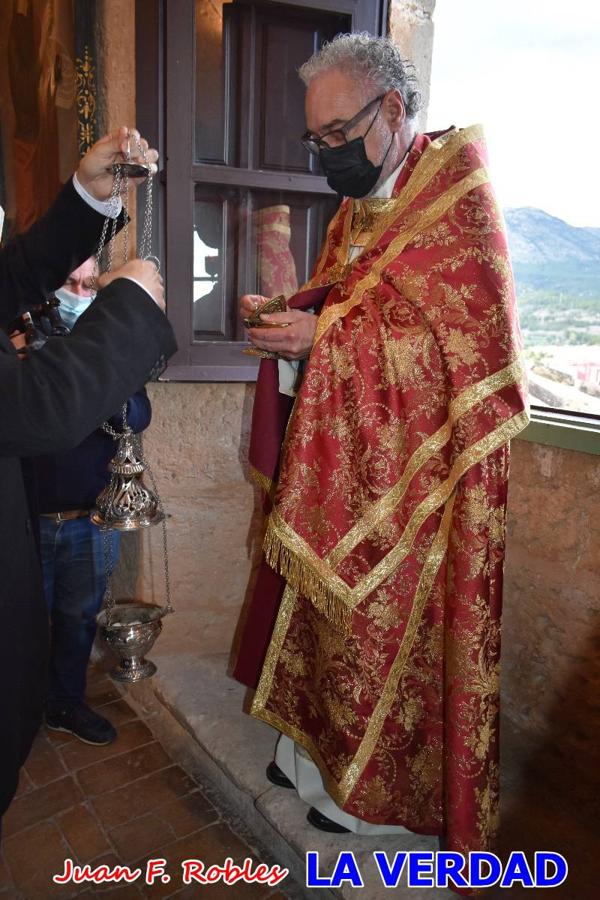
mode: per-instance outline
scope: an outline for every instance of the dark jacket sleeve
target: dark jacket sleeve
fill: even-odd
[[[64,284],[68,275],[95,252],[101,233],[104,217],[93,209],[80,197],[69,179],[50,209],[25,233],[4,244],[0,250],[0,326],[5,327],[17,316],[44,300],[49,293]]]
[[[166,317],[143,289],[131,280],[121,278],[114,281],[99,294],[96,302],[82,315],[69,339],[51,337],[42,348],[20,361],[4,336],[0,356],[0,456],[30,456],[61,451],[77,445],[104,421],[143,385],[152,369],[174,353],[176,345],[171,327]]]
[[[150,401],[145,388],[143,388],[127,400],[127,422],[129,426],[134,433],[139,433],[147,429],[150,424],[152,413]],[[122,410],[119,413],[114,415],[108,420],[108,424],[112,426],[116,431],[121,432],[123,428]]]

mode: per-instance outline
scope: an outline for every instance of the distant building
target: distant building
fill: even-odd
[[[586,361],[578,364],[576,368],[577,375],[577,379],[584,384],[594,386],[600,387],[600,363],[591,361]]]

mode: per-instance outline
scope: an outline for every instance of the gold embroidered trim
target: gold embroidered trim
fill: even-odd
[[[305,749],[319,770],[326,792],[341,807],[345,800],[338,784],[330,773],[326,764],[318,748],[309,735],[299,729],[294,725],[283,719],[278,715],[264,707],[252,706],[250,713],[257,718],[262,720],[277,730],[287,735],[296,743]]]
[[[326,241],[314,275],[301,289],[301,291],[326,284],[328,280],[323,278],[323,272],[330,253],[333,235],[337,227],[340,216],[345,216],[343,225],[342,242],[336,253],[336,261],[327,274],[331,277],[333,270],[339,267],[340,270],[347,261],[349,253],[349,243],[352,218],[352,205],[349,200],[345,207],[341,206],[332,219],[327,230]]]
[[[333,234],[337,227],[339,218],[343,213],[343,208],[340,206],[336,212],[328,225],[324,245],[319,259],[316,266],[314,276],[305,283],[300,289],[301,291],[310,288],[318,279],[324,268],[331,250],[331,246]]]
[[[397,695],[398,685],[413,645],[423,614],[424,607],[429,596],[440,567],[446,555],[451,528],[453,510],[456,494],[455,489],[446,503],[439,527],[424,564],[416,590],[408,622],[398,652],[390,669],[381,695],[374,709],[357,752],[340,782],[339,788],[344,801],[349,796],[373,753],[385,721]]]
[[[416,507],[398,543],[373,569],[351,589],[278,514],[276,510],[271,513],[265,538],[265,553],[268,563],[285,578],[289,577],[290,583],[311,601],[334,624],[344,633],[351,627],[351,612],[393,573],[410,552],[415,537],[427,518],[448,499],[458,481],[467,470],[517,434],[529,423],[528,410],[523,410],[485,436],[458,456],[447,479]]]
[[[352,609],[349,600],[349,589],[345,582],[333,573],[327,565],[284,521],[274,510],[270,516],[263,544],[263,549],[267,563],[281,575],[298,592],[307,597],[335,628],[344,633],[348,633],[351,629]]]
[[[333,570],[348,556],[357,545],[362,542],[375,527],[392,514],[404,495],[410,482],[418,470],[430,459],[432,455],[444,446],[450,438],[453,426],[459,418],[472,409],[475,405],[501,389],[519,381],[524,376],[520,360],[516,360],[507,367],[466,388],[450,402],[448,420],[416,450],[409,460],[401,478],[388,493],[374,502],[365,514],[346,534],[325,559]]]
[[[398,198],[363,198],[365,199],[354,199],[350,237],[350,244],[354,247],[366,247],[372,240],[374,234],[381,235],[381,222],[389,219],[391,213],[397,218]]]
[[[253,481],[265,492],[272,502],[273,502],[276,489],[276,484],[270,479],[253,466],[250,466],[250,475]]]
[[[445,502],[464,473],[470,468],[517,434],[528,424],[529,419],[528,410],[524,410],[505,422],[459,455],[455,461],[448,479],[427,497],[414,511],[398,544],[351,590],[351,604],[353,609],[384,581],[388,578],[409,553],[415,536],[430,514]]]
[[[298,592],[288,585],[284,592],[275,626],[256,691],[250,707],[250,714],[266,722],[279,731],[286,734],[305,749],[319,768],[327,792],[339,803],[343,802],[336,782],[332,777],[318,749],[310,737],[290,723],[285,721],[275,713],[265,708],[272,690],[275,673],[297,600]]]
[[[426,148],[411,174],[410,179],[401,191],[396,199],[398,204],[394,212],[396,216],[403,212],[432,181],[454,156],[458,154],[465,146],[475,141],[483,139],[483,130],[481,125],[474,125],[465,129],[455,130],[436,139]],[[383,223],[385,229],[392,224],[393,218]]]
[[[251,706],[250,712],[253,713],[255,708],[263,707],[271,690],[276,666],[288,631],[292,613],[297,597],[297,592],[288,584],[284,590],[272,637],[268,647],[259,682]]]
[[[487,172],[483,167],[471,173],[437,198],[420,216],[417,223],[401,232],[390,243],[386,250],[372,267],[368,274],[356,283],[348,300],[325,309],[319,316],[312,350],[330,326],[338,319],[342,318],[353,308],[360,303],[364,293],[374,287],[380,280],[382,271],[388,263],[396,259],[409,242],[439,219],[457,202],[472,190],[489,182]]]

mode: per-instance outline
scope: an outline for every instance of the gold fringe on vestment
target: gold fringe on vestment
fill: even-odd
[[[310,600],[318,611],[331,623],[334,628],[344,634],[349,634],[352,626],[352,610],[334,591],[309,565],[283,543],[270,521],[264,539],[263,549],[267,563],[283,577],[291,587]]]

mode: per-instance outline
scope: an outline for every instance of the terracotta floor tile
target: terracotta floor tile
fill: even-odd
[[[219,813],[212,805],[198,790],[188,795],[177,799],[156,809],[156,814],[171,827],[176,837],[183,837],[201,828],[216,822],[219,818]]]
[[[88,667],[87,678],[88,687],[102,680],[105,680],[109,678],[109,667],[100,663],[93,663]]]
[[[17,790],[15,796],[16,797],[20,796],[34,789],[34,786],[25,769],[26,768],[22,768],[20,772],[19,780]]]
[[[69,771],[74,771],[102,760],[107,759],[153,741],[153,736],[145,724],[139,720],[135,720],[126,724],[119,729],[117,739],[111,744],[103,746],[92,746],[77,740],[61,748],[60,752],[65,765]]]
[[[100,891],[94,894],[93,896],[99,896],[103,898],[111,898],[111,900],[131,900],[131,898],[139,898],[143,896],[139,887],[135,884],[131,884],[127,885],[117,885],[112,888]]]
[[[69,743],[71,743],[77,740],[72,734],[60,731],[54,731],[45,727],[44,726],[44,731],[46,738],[53,747],[61,747]]]
[[[166,860],[165,873],[171,878],[167,884],[161,882],[160,878],[152,885],[143,885],[142,890],[144,896],[161,899],[168,897],[183,889],[181,860],[201,858],[198,849],[198,832],[159,848],[152,855],[137,863],[145,870],[148,858],[162,858]]]
[[[267,900],[289,900],[280,892],[274,895],[269,887],[265,892],[263,885],[263,894],[256,894],[257,886],[240,882],[234,885],[225,885],[221,883],[213,885],[192,884],[179,890],[175,893],[168,895],[168,900],[197,900],[206,897],[212,900],[225,900],[229,898],[233,900]],[[144,896],[149,897],[156,896],[148,893]]]
[[[51,783],[21,796],[13,801],[3,819],[3,834],[8,836],[59,813],[80,802],[82,795],[80,789],[71,776],[66,776]]]
[[[145,896],[153,898],[165,898],[184,888],[188,889],[180,893],[182,897],[196,897],[200,894],[212,900],[224,900],[241,897],[250,900],[262,900],[269,885],[247,884],[227,885],[221,882],[211,885],[202,885],[194,882],[188,886],[183,885],[181,864],[183,860],[192,859],[202,860],[208,868],[212,863],[221,865],[228,856],[239,864],[248,856],[257,864],[260,860],[242,839],[235,835],[225,823],[221,822],[179,840],[163,847],[153,853],[154,858],[162,857],[167,860],[166,872],[171,876],[171,883],[165,884],[144,885],[142,889]]]
[[[96,684],[88,685],[86,692],[86,701],[91,707],[95,708],[110,702],[120,699],[122,696],[111,680],[107,678]]]
[[[246,857],[250,857],[255,865],[262,861],[241,837],[235,834],[225,822],[220,822],[199,832],[196,837],[196,851],[191,858],[199,858],[208,866],[212,864],[223,864],[225,858],[229,856],[240,865]],[[202,896],[210,897],[214,900],[227,900],[234,889],[241,897],[250,900],[261,900],[269,886],[264,884],[247,884],[239,883],[235,887],[219,882],[213,885],[195,885],[202,890]]]
[[[178,766],[172,765],[167,768],[160,770],[123,787],[103,793],[93,799],[93,805],[96,813],[105,827],[115,827],[152,810],[158,806],[164,804],[190,792],[195,786],[193,780]]]
[[[96,711],[109,720],[117,729],[124,724],[138,718],[134,710],[122,699],[114,700],[100,707],[95,707]]]
[[[230,900],[282,900],[286,895],[266,885],[183,885],[180,860],[192,858],[221,865],[228,855],[240,864],[246,856],[259,863],[252,850],[221,820],[219,811],[205,798],[195,782],[172,760],[102,671],[91,671],[89,679],[89,700],[118,727],[119,739],[104,749],[86,745],[66,733],[44,731],[37,739],[20,781],[19,793],[4,818],[5,868],[0,855],[0,900],[83,900],[101,897],[119,900],[146,897],[156,900],[167,897]],[[51,875],[62,872],[68,856],[78,865],[137,865],[143,870],[139,880],[132,884],[123,883],[55,885]],[[166,857],[170,884],[145,885],[145,860]]]
[[[85,795],[89,797],[95,797],[119,787],[159,769],[169,766],[171,761],[161,745],[156,742],[152,742],[141,747],[86,767],[77,771],[77,779]]]
[[[79,863],[84,864],[101,854],[108,852],[112,849],[94,816],[84,804],[79,804],[58,817],[57,821],[64,835],[75,854]]]
[[[56,825],[51,822],[43,822],[32,827],[24,834],[18,834],[3,841],[3,853],[12,877],[18,889],[28,900],[47,897],[71,897],[82,891],[79,885],[65,886],[57,885],[52,882],[52,876],[63,871],[65,858],[71,856],[71,850]]]
[[[47,739],[45,731],[43,730],[38,733],[29,756],[25,765],[25,769],[33,784],[38,787],[65,776],[66,770],[57,747]]]
[[[140,897],[141,891],[137,881],[130,883],[121,881],[116,883],[108,883],[93,885],[90,888],[92,895],[104,898],[110,897],[114,900],[120,900],[120,898]],[[119,865],[121,866],[126,864],[115,853],[111,852],[94,859],[90,864],[95,868],[102,865],[106,865],[112,868]],[[144,878],[143,870],[140,879]]]
[[[198,900],[205,897],[211,900],[247,900],[271,900],[272,895],[269,888],[266,893],[256,894],[256,886],[239,883],[234,885],[225,885],[221,884],[211,885],[206,885],[193,884],[180,889],[176,892],[167,896],[166,900]],[[146,897],[150,898],[157,895],[146,893]],[[279,893],[276,897],[284,897],[284,900],[289,900]]]
[[[3,854],[0,854],[0,893],[12,890],[14,894],[14,882],[4,858]]]
[[[176,836],[170,826],[158,816],[155,811],[112,829],[109,833],[110,839],[116,849],[119,859],[126,864],[130,864],[160,847],[173,841]]]
[[[222,863],[225,857],[230,856],[235,860],[249,856],[254,858],[255,854],[244,840],[233,832],[225,822],[220,822],[203,830],[196,835],[195,846],[199,857],[207,864]]]

